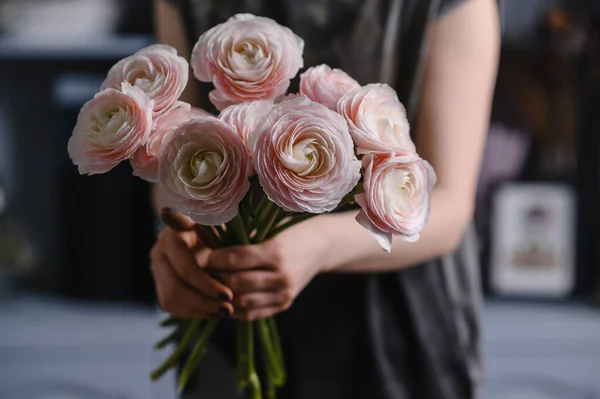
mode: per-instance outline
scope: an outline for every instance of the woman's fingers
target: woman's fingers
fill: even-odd
[[[167,226],[177,231],[186,231],[195,229],[196,224],[193,220],[177,211],[171,208],[165,207],[162,208],[160,217],[162,222]]]
[[[288,288],[288,281],[281,275],[272,271],[256,269],[237,272],[215,272],[213,276],[223,283],[233,291],[235,298],[243,293],[262,292],[279,292]]]
[[[177,317],[187,318],[196,317],[207,317],[228,316],[233,313],[233,306],[229,303],[225,301],[218,301],[211,299],[187,286],[179,277],[164,254],[154,253],[152,257],[152,271],[156,284],[156,288],[160,305],[162,309]]]
[[[252,321],[269,317],[281,312],[287,309],[287,307],[275,306],[267,306],[269,307],[256,308],[245,310],[247,309],[236,309],[233,315],[233,318],[246,321]]]
[[[233,317],[243,320],[254,320],[273,315],[287,309],[292,304],[294,297],[291,287],[285,277],[273,271],[257,270],[234,272],[221,272],[214,276],[230,287],[234,293],[232,304],[234,308],[234,312]]]
[[[197,264],[195,254],[188,248],[186,243],[174,234],[169,234],[165,239],[168,250],[165,253],[169,262],[181,280],[197,289],[207,296],[216,300],[231,300],[233,294],[232,290],[222,283],[213,278],[202,268]]]
[[[277,266],[279,260],[262,250],[261,245],[246,245],[242,246],[233,246],[215,250],[211,254],[208,260],[208,268],[220,271],[239,271],[258,268],[273,269]]]
[[[240,294],[235,296],[232,302],[233,307],[237,311],[248,311],[255,309],[266,307],[282,307],[292,300],[285,292],[281,291],[282,292],[259,292]]]

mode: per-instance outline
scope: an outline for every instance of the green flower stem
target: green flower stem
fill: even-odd
[[[202,319],[193,319],[188,327],[179,344],[175,350],[170,357],[165,360],[162,365],[152,372],[151,379],[154,381],[158,380],[163,374],[171,368],[175,366],[185,351],[197,331]]]
[[[154,349],[158,350],[162,349],[170,343],[178,341],[184,334],[186,329],[189,325],[189,321],[185,320],[175,329],[167,336],[157,343],[156,343]]]
[[[277,386],[284,386],[287,376],[282,347],[280,337],[275,318],[272,316],[265,320],[270,333],[271,338],[273,347],[276,354],[279,365],[279,369],[281,376],[281,381]]]
[[[344,196],[343,198],[337,206],[336,209],[339,209],[355,201],[355,195],[358,194],[357,192],[353,191]]]
[[[254,359],[254,345],[253,322],[238,321],[237,324],[237,341],[238,345],[237,350],[238,387],[239,391],[249,387],[252,399],[262,399],[262,391],[260,381],[256,372]]]
[[[242,323],[238,322],[236,326],[236,369],[235,367],[237,384],[238,393],[242,393],[245,388],[246,388],[248,383],[245,377],[244,372],[246,368],[245,364],[247,361],[247,355],[243,349],[246,341],[244,325]]]
[[[272,206],[264,221],[265,222],[261,224],[257,230],[257,234],[254,238],[254,242],[258,243],[263,242],[274,225],[279,213],[280,209],[276,206]]]
[[[247,233],[251,232],[253,228],[252,207],[252,191],[249,191],[242,201],[240,208],[240,213],[243,219],[245,230]]]
[[[166,318],[160,322],[160,327],[169,327],[179,325],[182,321],[182,319],[176,318],[171,316]]]
[[[256,371],[253,371],[253,372],[250,377],[250,387],[252,398],[253,399],[263,399],[262,396],[262,389],[260,380]]]
[[[227,227],[232,229],[240,244],[249,245],[250,243],[244,224],[243,218],[242,218],[239,213],[228,223]]]
[[[272,229],[268,234],[267,238],[271,238],[285,230],[299,223],[319,215],[317,214],[306,213],[303,213],[292,216],[292,219]]]
[[[241,322],[243,326],[245,339],[244,346],[247,356],[247,361],[245,364],[245,368],[244,373],[249,382],[253,372],[254,372],[254,346],[253,323],[251,322]]]
[[[294,214],[284,211],[283,212],[282,208],[278,214],[278,218],[277,216],[274,226],[276,226],[280,223],[285,219]]]
[[[198,366],[200,362],[206,353],[208,344],[219,322],[219,319],[210,319],[207,323],[202,332],[183,368],[179,379],[178,392],[182,393],[186,386],[191,376]]]
[[[259,222],[264,219],[265,216],[269,206],[271,206],[272,202],[268,199],[267,195],[263,193],[263,194],[255,210],[254,215],[254,220]]]
[[[256,372],[255,366],[254,343],[254,329],[253,331],[254,323],[252,322],[243,322],[247,325],[245,326],[246,334],[246,345],[248,356],[248,362],[247,373],[251,395],[252,399],[262,399],[262,392],[260,380]]]
[[[266,394],[268,399],[276,399],[276,388],[274,375],[274,371],[272,370],[272,366],[269,361],[269,354],[265,346],[261,344],[262,354],[262,358],[265,372],[266,376]]]
[[[279,385],[283,380],[283,371],[281,370],[278,355],[274,347],[270,329],[266,319],[256,321],[256,330],[260,339],[267,371],[270,380],[275,384]]]

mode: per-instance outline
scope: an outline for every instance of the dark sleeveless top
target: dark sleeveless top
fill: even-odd
[[[277,316],[281,332],[289,375],[288,384],[277,397],[285,399],[468,399],[480,397],[482,373],[480,354],[480,287],[475,235],[469,230],[459,248],[454,254],[400,271],[375,274],[330,274],[317,276],[298,297],[289,310]],[[247,12],[272,18],[289,27],[306,41],[305,67],[322,63],[342,68],[361,83],[386,82],[395,87],[413,122],[418,99],[421,65],[426,51],[427,27],[464,0],[170,0],[181,9],[193,45],[199,34],[239,12]],[[217,332],[216,342],[226,353],[233,350],[235,341],[227,324]],[[185,398],[196,399],[193,383]],[[202,85],[204,100],[210,86]]]

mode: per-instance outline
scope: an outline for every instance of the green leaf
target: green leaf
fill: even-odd
[[[176,326],[180,325],[183,320],[175,317],[170,316],[160,322],[160,327],[167,327]]]
[[[167,336],[157,343],[155,344],[154,349],[158,350],[162,349],[170,343],[178,341],[184,335],[186,327],[190,325],[188,321],[184,321],[183,323],[174,330]]]
[[[164,373],[175,366],[185,351],[197,331],[202,319],[193,319],[187,329],[179,344],[171,356],[167,358],[164,363],[151,373],[151,379],[154,381],[158,380]]]
[[[207,323],[194,347],[181,372],[180,379],[179,377],[178,392],[181,394],[185,388],[191,376],[197,368],[200,362],[206,353],[208,344],[219,322],[219,319],[210,319]]]

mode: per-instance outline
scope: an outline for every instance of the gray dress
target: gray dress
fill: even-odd
[[[467,399],[479,397],[482,379],[480,344],[480,286],[475,234],[469,229],[459,249],[454,254],[400,271],[376,274],[337,274],[317,276],[300,295],[289,310],[277,316],[281,331],[289,376],[288,384],[278,397],[285,399]],[[305,66],[323,63],[344,69],[361,83],[386,82],[395,87],[413,122],[417,105],[423,56],[426,52],[427,27],[435,20],[466,0],[170,0],[182,10],[191,40],[195,42],[199,34],[236,13],[245,12],[272,17],[293,30],[306,41]],[[229,323],[225,322],[218,332],[215,343],[230,356],[234,341]],[[196,398],[196,387],[192,384],[186,398]],[[204,99],[210,87],[203,84],[202,89]]]

